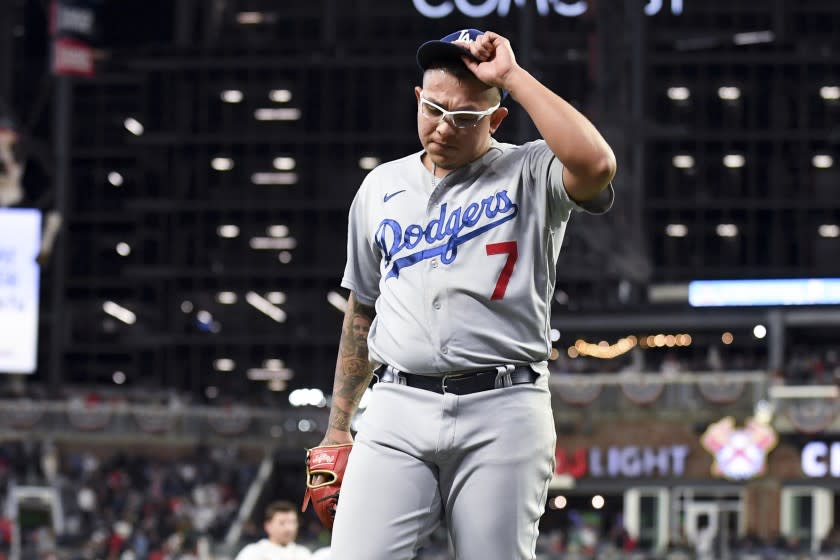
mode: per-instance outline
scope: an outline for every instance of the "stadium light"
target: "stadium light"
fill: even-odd
[[[832,101],[840,99],[840,87],[836,86],[822,86],[820,89],[820,95],[824,100],[828,100]]]
[[[264,12],[239,12],[236,16],[236,21],[243,25],[258,25],[262,23],[265,23],[266,19]]]
[[[222,157],[216,157],[211,160],[211,166],[214,170],[219,171],[228,171],[234,168],[234,162],[232,158]]]
[[[360,168],[364,170],[369,170],[373,169],[381,163],[381,161],[379,158],[372,156],[366,156],[361,158],[360,158],[358,163]]]
[[[283,103],[291,101],[292,97],[292,92],[287,89],[274,89],[269,92],[269,99],[274,102],[279,103]]]
[[[256,120],[263,121],[290,121],[299,120],[301,117],[301,113],[300,109],[294,108],[257,108],[254,114]]]
[[[689,169],[694,167],[695,163],[693,156],[685,154],[677,154],[672,159],[672,163],[674,167],[682,169]]]
[[[718,236],[723,237],[731,238],[737,236],[739,232],[737,225],[733,224],[725,223],[716,225],[716,232]]]
[[[120,173],[115,171],[110,171],[107,178],[109,183],[113,186],[118,187],[122,186],[124,182],[124,178]]]
[[[112,301],[105,301],[103,304],[103,311],[109,315],[127,324],[134,324],[136,321],[136,316],[134,312]]]
[[[288,250],[296,248],[296,239],[292,237],[254,237],[250,239],[249,244],[252,249],[259,250]]]
[[[219,237],[232,239],[238,237],[240,233],[240,229],[237,225],[231,224],[227,224],[217,227],[217,234]]]
[[[255,292],[251,291],[246,294],[246,301],[255,308],[271,318],[275,321],[280,323],[285,322],[287,315],[284,311],[270,302],[265,298]]]
[[[288,236],[289,232],[288,226],[280,224],[282,225],[272,225],[267,227],[266,231],[267,235],[271,237],[280,238]]]
[[[331,291],[327,293],[326,299],[329,303],[339,311],[344,312],[346,311],[348,302],[342,295],[335,291]]]
[[[296,168],[296,162],[295,158],[286,156],[282,156],[274,158],[273,163],[273,167],[278,170],[283,171],[290,171]]]
[[[690,97],[690,91],[688,87],[682,86],[672,86],[667,89],[667,97],[673,101],[687,101]]]
[[[226,103],[236,104],[242,102],[244,97],[243,92],[239,90],[234,89],[232,90],[225,90],[221,92],[220,96],[222,100]]]
[[[236,366],[235,361],[229,358],[219,358],[214,361],[214,369],[217,371],[229,372],[234,370]]]
[[[819,235],[824,238],[835,238],[840,237],[840,227],[836,224],[823,224],[819,226],[818,231]]]
[[[280,291],[272,291],[265,294],[266,299],[271,303],[275,305],[282,305],[287,301],[287,297],[285,293]]]
[[[724,156],[723,161],[724,166],[728,168],[742,168],[745,164],[745,159],[744,155],[732,153]]]
[[[216,294],[216,299],[220,304],[229,305],[236,303],[238,297],[236,293],[231,291],[223,291]]]
[[[258,172],[251,175],[251,182],[256,185],[292,185],[298,183],[298,174],[291,172]]]
[[[833,167],[833,156],[826,154],[815,154],[812,159],[812,163],[813,167],[820,169],[827,169]]]
[[[770,43],[775,40],[775,35],[773,31],[767,30],[761,31],[746,32],[736,33],[733,37],[734,44],[739,46],[757,44]]]
[[[734,101],[738,100],[741,96],[741,91],[738,87],[734,86],[721,86],[718,90],[718,95],[720,99],[727,101]]]
[[[119,242],[115,248],[116,252],[121,256],[126,256],[130,255],[131,251],[131,247],[128,243],[124,242]]]
[[[124,120],[124,127],[130,132],[136,136],[141,136],[144,132],[144,126],[136,119],[132,117],[129,117]]]

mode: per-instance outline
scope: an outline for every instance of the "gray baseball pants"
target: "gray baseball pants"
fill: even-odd
[[[369,405],[362,418],[343,482],[332,537],[332,555],[339,560],[411,560],[444,516],[458,560],[534,560],[539,518],[543,513],[549,482],[555,466],[555,434],[547,375],[543,374],[532,384],[517,385],[467,395],[439,394],[422,389],[389,383],[375,383]]]

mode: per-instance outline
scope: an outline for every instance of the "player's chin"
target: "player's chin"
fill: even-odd
[[[432,162],[441,168],[450,169],[458,166],[459,159],[458,154],[454,149],[446,147],[441,148],[438,144],[427,146],[427,153],[430,155]]]

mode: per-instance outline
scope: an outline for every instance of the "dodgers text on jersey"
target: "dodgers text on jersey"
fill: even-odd
[[[504,190],[465,207],[457,207],[451,210],[446,202],[441,205],[439,216],[430,220],[426,225],[410,224],[405,227],[396,219],[384,218],[379,225],[375,234],[375,242],[384,255],[385,265],[391,267],[385,278],[398,278],[401,270],[424,260],[439,256],[442,263],[449,264],[456,259],[458,246],[511,220],[518,215],[518,205],[509,198],[508,192]],[[400,252],[409,251],[418,247],[422,241],[426,241],[427,247],[395,259]]]

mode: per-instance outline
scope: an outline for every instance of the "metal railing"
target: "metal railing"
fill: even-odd
[[[26,434],[37,437],[123,443],[132,441],[190,445],[200,441],[234,442],[246,446],[298,449],[316,444],[327,427],[328,409],[319,407],[281,408],[273,409],[243,406],[148,405],[119,402],[86,402],[82,399],[52,400],[0,400],[0,431],[9,436]],[[816,398],[812,387],[807,394],[813,398],[775,398],[770,375],[765,371],[729,371],[717,372],[582,374],[552,373],[549,382],[553,397],[557,422],[574,420],[585,416],[588,420],[608,419],[612,417],[688,416],[696,420],[723,414],[751,414],[761,401],[769,402],[783,427],[827,428],[839,417],[837,399],[830,396]]]
[[[760,401],[766,398],[770,376],[766,371],[735,371],[717,372],[699,371],[673,373],[641,372],[606,374],[573,374],[553,373],[549,381],[556,403],[555,409],[559,416],[572,414],[576,411],[584,411],[590,416],[594,410],[603,415],[618,414],[623,415],[644,414],[652,411],[658,414],[715,411],[723,409],[751,409]]]
[[[199,442],[233,442],[241,446],[252,446],[264,449],[268,445],[280,448],[301,448],[312,445],[319,440],[326,428],[328,417],[328,409],[313,407],[274,409],[240,406],[222,407],[185,405],[175,406],[101,402],[89,403],[82,400],[20,400],[0,400],[0,430],[7,436],[27,435],[60,441],[64,439],[93,441],[107,443],[153,442],[160,445],[190,445]]]

